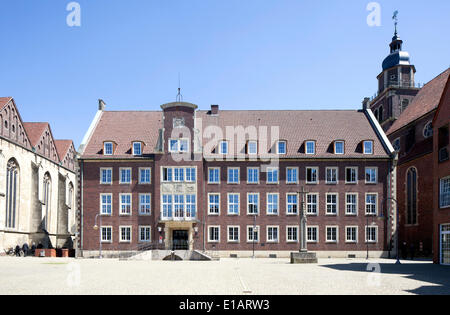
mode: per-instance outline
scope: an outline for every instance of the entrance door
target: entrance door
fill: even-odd
[[[450,265],[450,224],[446,224],[448,225],[441,225],[441,238],[440,236],[441,242],[441,250],[440,248],[441,254],[441,264],[448,265]]]
[[[188,231],[186,230],[174,230],[173,233],[173,244],[172,249],[175,250],[187,250],[189,249],[188,238]]]

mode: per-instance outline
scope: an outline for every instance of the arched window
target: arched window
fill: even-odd
[[[417,224],[417,171],[414,167],[407,170],[407,184],[406,191],[407,211],[407,224],[412,225]]]
[[[48,231],[49,218],[51,207],[51,178],[49,173],[44,174],[43,187],[43,205],[44,209],[43,214],[44,215],[43,222],[43,229],[47,230]]]
[[[19,189],[19,168],[15,159],[9,160],[7,165],[6,184],[6,228],[12,229],[16,228],[16,223],[18,215]]]
[[[423,132],[423,136],[426,138],[429,138],[433,136],[433,129],[432,122],[428,122],[424,128]]]
[[[68,197],[67,204],[71,210],[72,208],[73,210],[73,205],[74,191],[74,187],[71,181],[69,184],[68,194],[67,199]]]
[[[407,99],[403,99],[401,103],[401,112],[403,112],[407,108],[409,104],[409,100]]]

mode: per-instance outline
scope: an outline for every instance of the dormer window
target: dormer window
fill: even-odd
[[[226,141],[221,141],[219,144],[219,154],[228,154],[228,142]]]
[[[258,152],[258,148],[257,141],[249,141],[247,146],[247,150],[249,155],[256,155]]]
[[[113,143],[111,142],[105,142],[104,145],[104,155],[113,155]]]
[[[287,152],[287,146],[286,141],[278,141],[277,146],[277,154],[281,155],[285,155]]]
[[[334,148],[335,154],[339,155],[343,155],[345,152],[345,145],[344,141],[335,141],[334,146]]]
[[[373,141],[364,141],[363,144],[363,153],[369,155],[373,154]]]
[[[309,155],[314,155],[315,153],[315,141],[306,141],[305,146],[305,153]]]
[[[133,142],[133,155],[138,156],[138,155],[142,155],[142,143],[140,142]]]

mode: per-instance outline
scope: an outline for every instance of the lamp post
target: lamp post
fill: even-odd
[[[100,227],[102,224],[102,216],[101,218],[100,214],[97,214],[95,218],[95,224],[93,228],[95,230],[99,230],[99,259],[102,259],[102,239],[101,230],[97,224],[97,220],[99,216],[100,218]]]

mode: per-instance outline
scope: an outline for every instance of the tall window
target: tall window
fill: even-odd
[[[139,209],[139,213],[142,215],[150,215],[151,213],[151,194],[140,194],[139,196],[140,200]]]
[[[19,170],[18,165],[15,160],[11,159],[7,164],[6,189],[6,228],[12,228],[10,229],[16,228],[16,219],[18,211],[18,197],[19,193],[18,190],[19,184],[18,186],[19,180]]]
[[[376,215],[377,213],[377,194],[372,194],[368,193],[367,195],[366,193],[366,215]]]
[[[318,168],[316,167],[307,167],[306,170],[306,183],[309,184],[317,184],[318,182]]]
[[[74,187],[71,181],[69,184],[69,186],[67,198],[67,204],[70,209],[73,209],[74,192]]]
[[[271,193],[267,194],[267,214],[270,215],[277,215],[278,213],[279,196],[278,193]]]
[[[51,208],[51,179],[49,173],[44,174],[43,189],[43,196],[44,210],[43,212],[45,216],[44,215],[43,222],[43,227],[46,231],[48,229],[48,225],[50,212]]]
[[[283,155],[286,154],[286,141],[279,141],[277,144],[277,154]]]
[[[111,215],[112,213],[112,194],[101,194],[100,197],[100,213],[103,215]]]
[[[448,177],[440,180],[440,208],[450,207],[450,177]]]
[[[134,142],[133,145],[133,155],[137,156],[138,155],[142,155],[142,143],[140,142]]]
[[[248,211],[247,211],[249,215],[257,215],[259,212],[259,194],[257,193],[249,193],[247,197],[248,198],[247,203],[247,207]]]
[[[189,218],[195,218],[196,216],[196,195],[194,194],[192,195],[186,195],[186,217]]]
[[[208,171],[208,183],[212,184],[216,184],[220,183],[220,168],[209,168]]]
[[[104,145],[104,155],[112,155],[113,153],[113,143],[111,142],[105,142]]]
[[[334,167],[329,167],[331,168],[326,168],[326,183],[329,184],[337,184],[338,180],[338,168]]]
[[[228,168],[228,183],[231,184],[238,184],[239,182],[239,168]]]
[[[317,215],[318,211],[318,194],[311,194],[311,193],[306,195],[306,204],[307,214],[312,215]]]
[[[120,194],[120,215],[131,215],[132,202],[131,198],[131,194]]]
[[[220,194],[209,194],[208,200],[209,198],[208,206],[210,216],[211,215],[218,215],[220,212]]]
[[[357,215],[357,201],[358,197],[357,193],[347,193],[346,196],[346,215]]]
[[[417,224],[417,170],[414,168],[410,168],[407,172],[407,185],[406,189],[407,207],[407,224]]]
[[[377,168],[373,167],[367,167],[365,170],[365,174],[366,184],[376,184],[377,182]]]
[[[239,193],[232,193],[228,194],[228,214],[231,215],[238,215],[239,213],[239,204],[240,206],[239,199]]]
[[[349,184],[355,184],[357,183],[358,175],[358,168],[356,167],[349,167],[347,168],[346,169],[346,183]]]
[[[294,184],[298,183],[298,168],[288,167],[286,171],[286,183],[289,184]]]
[[[219,145],[219,154],[228,154],[228,142],[226,141],[221,141]]]
[[[286,196],[287,202],[287,214],[290,215],[297,214],[298,200],[298,195],[295,193],[291,194],[287,194]]]
[[[268,168],[267,171],[267,183],[270,184],[274,184],[278,183],[278,168]]]
[[[140,168],[139,171],[139,183],[142,184],[150,184],[151,182],[151,168]]]
[[[259,181],[259,169],[257,168],[248,168],[247,181],[252,184],[257,184]]]
[[[327,193],[326,196],[326,214],[329,215],[337,215],[338,211],[338,194],[336,193]]]
[[[314,155],[315,153],[315,142],[313,141],[307,141],[305,145],[306,146],[305,150],[306,154],[310,155]]]
[[[120,184],[130,184],[131,182],[131,168],[120,168]]]

